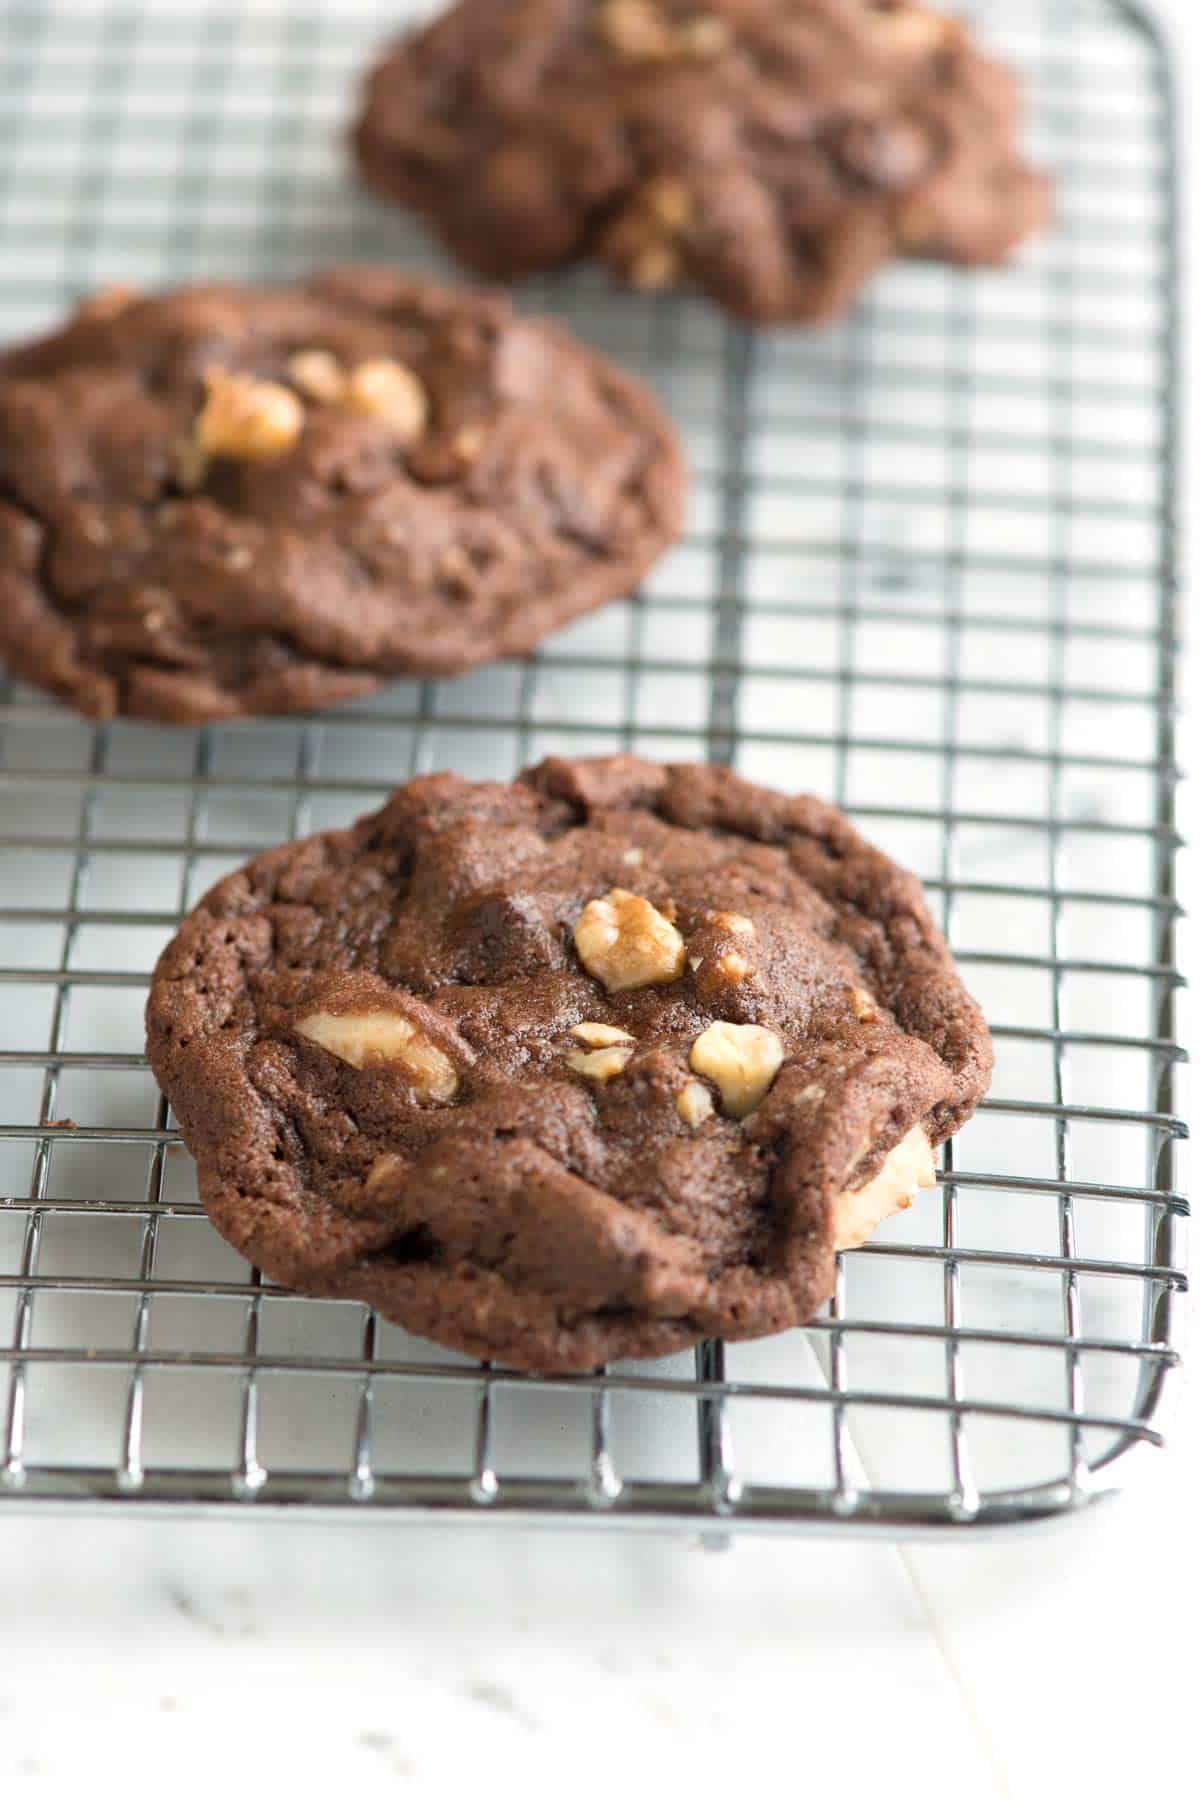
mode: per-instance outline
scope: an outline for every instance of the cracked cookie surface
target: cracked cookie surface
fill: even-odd
[[[357,825],[268,852],[216,887],[187,919],[157,965],[148,1007],[149,1058],[197,1160],[201,1193],[215,1227],[274,1279],[309,1292],[359,1298],[410,1329],[467,1352],[535,1371],[587,1369],[617,1357],[665,1355],[707,1336],[754,1337],[807,1321],[832,1293],[835,1250],[858,1243],[933,1176],[932,1148],[969,1118],[991,1074],[991,1040],[912,878],[864,842],[837,811],[810,797],[787,798],[705,765],[665,767],[625,756],[579,762],[551,759],[507,785],[440,775],[413,780]]]
[[[94,296],[57,335],[0,356],[0,654],[12,671],[94,717],[121,713],[173,722],[318,709],[368,693],[391,675],[451,675],[498,657],[522,654],[575,615],[629,591],[678,533],[685,476],[672,428],[648,392],[554,324],[518,319],[506,300],[403,279],[383,271],[347,270],[279,290],[208,286],[143,299],[123,289]]]
[[[650,290],[693,284],[736,315],[760,321],[819,320],[840,314],[872,273],[895,254],[915,254],[970,264],[1000,263],[1050,216],[1050,187],[1019,153],[1020,95],[1011,73],[983,52],[964,24],[907,0],[464,0],[386,51],[370,77],[354,141],[365,177],[379,192],[425,215],[460,260],[494,278],[510,279],[584,258],[600,258],[635,286]]]

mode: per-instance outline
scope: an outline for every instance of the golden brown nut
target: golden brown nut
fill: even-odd
[[[194,425],[194,444],[199,455],[206,458],[224,457],[240,460],[270,460],[285,454],[295,443],[303,429],[303,407],[295,394],[278,383],[261,381],[249,375],[213,369],[205,375],[206,399]]]
[[[575,928],[574,943],[583,966],[612,993],[675,981],[682,973],[685,961],[684,940],[671,922],[647,900],[625,889],[613,888],[607,895],[587,903]]]
[[[930,1141],[923,1128],[918,1125],[894,1148],[872,1180],[857,1190],[843,1192],[834,1203],[834,1242],[837,1251],[855,1248],[866,1242],[884,1219],[911,1206],[913,1197],[918,1190],[933,1185],[936,1178],[934,1155]]]
[[[693,1071],[714,1081],[721,1093],[723,1110],[730,1117],[740,1120],[753,1111],[769,1091],[784,1060],[784,1047],[777,1033],[765,1027],[719,1020],[707,1028],[692,1044],[689,1061]]]
[[[347,378],[341,363],[331,352],[315,349],[295,353],[288,361],[287,368],[289,379],[308,399],[329,405],[338,405],[345,394]]]
[[[631,62],[650,62],[664,60],[672,55],[675,45],[674,32],[670,21],[651,0],[603,0],[599,16],[599,32],[606,44],[620,57]]]
[[[707,915],[708,922],[720,930],[735,935],[751,937],[757,933],[753,921],[744,915],[735,912],[719,911]]]
[[[407,1165],[405,1157],[391,1153],[385,1153],[377,1158],[370,1169],[365,1184],[365,1192],[369,1195],[373,1195],[381,1188],[390,1184],[394,1177],[400,1174]]]
[[[713,14],[699,13],[681,23],[675,34],[675,41],[680,53],[698,60],[707,60],[723,54],[731,47],[733,40],[730,28],[725,20]]]
[[[666,290],[676,285],[682,273],[682,258],[673,244],[665,240],[649,243],[635,254],[628,266],[628,276],[634,287],[644,292],[657,292]]]
[[[741,952],[732,951],[722,954],[717,960],[716,968],[721,980],[733,984],[743,981],[751,974],[751,964]]]
[[[346,380],[341,403],[347,411],[380,421],[404,441],[414,440],[425,431],[429,416],[429,400],[424,386],[412,370],[402,363],[389,359],[380,358],[363,362],[353,369]]]
[[[370,1066],[394,1067],[411,1083],[418,1101],[448,1101],[458,1089],[458,1075],[449,1058],[414,1022],[401,1014],[380,1010],[337,1014],[319,1010],[300,1021],[296,1028],[299,1034],[339,1059],[360,1069]]]
[[[590,1048],[603,1048],[623,1044],[631,1044],[635,1041],[631,1034],[621,1028],[596,1021],[584,1021],[571,1028],[571,1035]]]
[[[690,1127],[695,1129],[714,1113],[714,1104],[708,1088],[701,1081],[689,1081],[677,1097],[676,1108],[680,1119]]]
[[[962,30],[957,21],[917,5],[909,5],[878,12],[874,22],[874,29],[886,39],[890,47],[918,55],[942,50]]]
[[[590,1051],[576,1050],[568,1051],[566,1058],[569,1067],[587,1078],[605,1084],[621,1074],[633,1053],[633,1044],[613,1046]]]

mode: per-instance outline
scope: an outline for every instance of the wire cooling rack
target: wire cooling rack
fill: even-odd
[[[905,266],[887,275],[846,325],[817,334],[747,335],[697,301],[617,295],[591,270],[534,286],[528,296],[655,382],[686,433],[696,474],[688,535],[640,594],[564,631],[535,658],[450,683],[403,684],[337,715],[173,732],[120,722],[93,729],[15,683],[0,691],[0,1186],[0,1499],[343,1508],[367,1514],[691,1523],[712,1536],[746,1525],[978,1525],[1066,1512],[1119,1484],[1134,1448],[1156,1444],[1178,1292],[1176,1158],[1173,757],[1175,253],[1171,102],[1161,49],[1134,9],[1096,0],[999,0],[976,9],[991,38],[1029,74],[1035,149],[1061,183],[1058,229],[1004,275]],[[674,758],[713,756],[767,782],[834,796],[878,842],[922,875],[996,1032],[994,1095],[947,1152],[939,1188],[843,1263],[830,1312],[805,1333],[572,1379],[517,1378],[427,1346],[352,1303],[315,1302],[273,1287],[243,1265],[204,1222],[190,1164],[144,1064],[141,1020],[149,969],[179,916],[218,876],[267,844],[352,818],[413,772],[444,766],[501,777],[542,754],[625,749]],[[0,31],[0,329],[7,338],[44,325],[80,291],[110,281],[157,284],[215,272],[266,277],[353,257],[437,265],[417,230],[355,189],[341,145],[355,78],[381,30],[377,6],[8,6]]]

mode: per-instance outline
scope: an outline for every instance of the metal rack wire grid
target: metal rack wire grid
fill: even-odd
[[[398,683],[371,702],[328,716],[170,732],[123,721],[92,727],[12,682],[0,694],[0,1024],[0,1498],[342,1508],[370,1515],[687,1523],[712,1536],[754,1526],[973,1527],[1066,1512],[1119,1485],[1135,1451],[1157,1443],[1178,1292],[1176,1154],[1173,741],[1174,181],[1168,69],[1141,16],[1108,0],[996,0],[976,8],[982,28],[1028,74],[1034,147],[1059,180],[1058,228],[1005,274],[897,267],[836,330],[748,335],[696,299],[636,299],[587,270],[531,286],[522,303],[548,309],[654,382],[685,431],[695,472],[688,536],[638,594],[563,631],[531,660],[449,683]],[[623,748],[671,758],[716,757],[767,783],[832,795],[876,841],[922,875],[996,1032],[995,1092],[945,1156],[939,1188],[842,1264],[834,1304],[807,1332],[573,1379],[525,1379],[438,1351],[354,1305],[292,1296],[250,1272],[205,1223],[189,1162],[142,1058],[147,973],[180,914],[219,876],[266,844],[353,818],[410,773],[445,766],[500,777],[549,752]],[[439,263],[417,229],[355,188],[342,144],[356,79],[380,32],[377,6],[17,4],[6,9],[0,75],[0,332],[8,339],[46,324],[80,292],[110,281],[161,284],[207,275],[283,276],[342,259]]]

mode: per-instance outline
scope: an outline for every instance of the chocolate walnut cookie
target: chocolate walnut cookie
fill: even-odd
[[[552,324],[518,320],[506,301],[363,270],[334,273],[287,290],[208,286],[145,299],[118,290],[96,297],[56,336],[0,357],[0,653],[13,671],[95,717],[126,713],[173,722],[312,709],[365,694],[394,674],[449,675],[494,658],[526,652],[567,619],[629,590],[678,533],[685,477],[672,428],[646,390]]]
[[[507,786],[440,775],[412,781],[358,825],[269,852],[213,889],[160,958],[148,1005],[149,1056],[199,1166],[200,1191],[217,1230],[275,1279],[312,1293],[359,1298],[410,1329],[472,1353],[536,1371],[587,1369],[613,1357],[665,1355],[710,1334],[751,1338],[807,1321],[833,1291],[835,1251],[859,1243],[933,1177],[933,1147],[968,1120],[991,1073],[991,1042],[914,880],[866,844],[830,806],[755,788],[724,769],[615,759],[546,762]]]
[[[842,312],[871,272],[900,252],[970,263],[998,263],[1048,218],[1050,190],[1018,152],[1019,99],[1013,77],[978,49],[964,25],[905,0],[462,0],[454,9],[389,50],[371,76],[355,142],[362,169],[376,189],[425,215],[463,263],[503,280],[586,257],[599,257],[637,286],[655,290],[690,281],[735,314],[761,321],[824,319]]]

